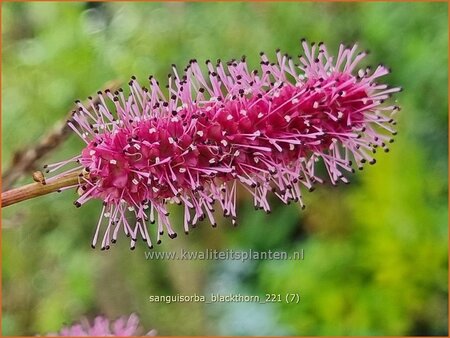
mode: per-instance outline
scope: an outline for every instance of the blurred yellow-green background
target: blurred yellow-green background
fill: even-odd
[[[74,192],[69,191],[28,201],[2,210],[2,335],[33,335],[55,331],[83,316],[90,319],[101,313],[111,318],[135,312],[140,315],[143,329],[155,329],[162,335],[448,335],[447,120],[448,20],[446,3],[49,3],[2,3],[2,170],[10,165],[14,151],[32,144],[66,114],[75,99],[84,98],[100,89],[110,80],[127,81],[132,74],[143,80],[152,73],[164,81],[172,63],[183,66],[191,59],[232,59],[245,54],[252,65],[258,65],[258,52],[263,50],[273,57],[276,47],[295,56],[300,53],[299,38],[304,37],[311,41],[323,41],[335,52],[340,42],[358,42],[362,49],[371,49],[367,64],[387,63],[394,71],[383,81],[404,87],[404,92],[394,97],[403,108],[399,116],[398,135],[389,154],[377,154],[377,164],[353,175],[351,185],[334,188],[325,185],[306,195],[307,208],[303,212],[297,205],[283,206],[274,199],[272,215],[254,211],[248,195],[241,195],[238,208],[240,226],[235,229],[223,220],[215,230],[205,223],[190,233],[170,241],[166,236],[157,251],[219,249],[296,251],[304,248],[304,261],[180,261],[146,260],[144,244],[131,252],[124,237],[109,251],[91,250],[90,242],[100,210],[101,201],[91,202],[79,209],[73,208]],[[149,295],[206,294],[211,292],[256,295],[301,292],[300,304],[219,303],[215,304],[187,303],[160,304],[148,302]],[[39,165],[68,158],[80,151],[82,142],[73,136]],[[181,228],[181,218],[176,216],[172,219],[176,227]],[[29,176],[21,179],[17,185],[30,181]]]

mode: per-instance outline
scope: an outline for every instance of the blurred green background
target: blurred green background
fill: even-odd
[[[154,73],[163,83],[172,63],[183,66],[191,59],[237,58],[245,54],[252,65],[258,65],[258,51],[263,50],[273,57],[276,47],[293,55],[300,53],[298,38],[326,42],[336,52],[339,42],[359,43],[362,49],[371,49],[367,64],[388,64],[394,72],[383,81],[404,87],[404,92],[396,96],[403,109],[399,116],[399,133],[390,153],[377,155],[377,164],[353,175],[351,185],[334,188],[324,185],[306,196],[307,208],[302,212],[297,205],[283,206],[274,199],[272,215],[254,211],[248,195],[241,195],[238,210],[240,225],[236,230],[223,220],[215,230],[205,223],[189,234],[170,241],[166,236],[157,250],[247,249],[290,251],[304,249],[305,261],[146,261],[144,244],[131,252],[124,237],[108,253],[90,249],[90,241],[100,210],[100,201],[90,202],[80,210],[73,207],[74,192],[70,191],[25,202],[2,210],[2,281],[3,335],[35,335],[58,330],[64,324],[101,313],[111,318],[137,311],[146,330],[154,328],[162,335],[284,335],[448,335],[448,251],[447,202],[448,20],[446,3],[2,3],[2,170],[9,166],[14,151],[32,144],[66,114],[75,99],[84,98],[102,88],[107,81],[118,79],[124,82],[133,74],[141,80]],[[161,304],[148,302],[148,295],[207,294],[211,292],[262,295],[272,293],[300,292],[303,300],[298,304],[223,303],[219,304],[183,303]],[[68,158],[80,151],[83,142],[72,136],[61,148],[46,159],[46,163]],[[175,226],[181,228],[181,218],[174,217]],[[18,184],[30,181],[26,176]]]

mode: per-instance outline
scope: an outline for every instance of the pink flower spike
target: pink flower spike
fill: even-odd
[[[255,208],[270,212],[267,193],[272,192],[284,203],[297,202],[303,207],[302,189],[313,190],[315,184],[325,181],[317,175],[317,163],[322,161],[332,185],[339,182],[350,183],[344,173],[354,172],[354,167],[362,169],[365,162],[375,164],[374,154],[379,147],[386,151],[395,134],[393,116],[400,110],[399,106],[383,104],[392,94],[401,90],[374,82],[391,71],[381,64],[374,69],[357,67],[367,53],[356,54],[356,45],[351,48],[340,46],[337,57],[333,58],[322,43],[309,45],[302,39],[303,54],[296,65],[292,58],[277,51],[274,64],[261,52],[261,70],[249,70],[244,58],[216,64],[206,61],[207,76],[196,61],[192,59],[181,74],[174,65],[168,80],[167,90],[162,89],[156,79],[149,77],[149,88],[141,87],[133,75],[129,84],[130,95],[126,96],[123,91],[98,93],[100,104],[86,107],[77,101],[78,109],[68,123],[87,145],[72,161],[89,173],[89,178],[82,178],[78,189],[80,196],[74,203],[78,208],[92,198],[102,199],[104,204],[92,243],[93,248],[99,243],[102,249],[109,249],[121,229],[130,239],[131,250],[140,236],[150,248],[154,246],[149,234],[149,224],[157,223],[157,244],[165,231],[171,239],[177,235],[170,222],[167,203],[184,205],[184,229],[186,233],[200,221],[207,219],[215,227],[214,203],[219,204],[225,217],[230,217],[236,225],[236,182],[252,193]],[[128,213],[135,214],[136,222],[129,222]],[[69,162],[55,164],[58,169]]]
[[[136,314],[131,314],[128,318],[122,317],[112,322],[101,316],[96,317],[92,325],[84,318],[79,324],[74,324],[74,325],[62,328],[60,332],[47,335],[50,336],[95,336],[136,336],[138,331],[139,320]],[[151,330],[145,336],[155,336],[157,331]]]

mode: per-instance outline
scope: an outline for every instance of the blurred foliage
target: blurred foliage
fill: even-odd
[[[146,330],[154,328],[164,335],[222,334],[369,335],[447,335],[448,316],[447,139],[448,20],[446,3],[69,3],[2,3],[2,166],[8,166],[15,150],[31,144],[67,113],[74,99],[86,97],[114,78],[125,82],[132,74],[143,80],[151,73],[163,80],[173,64],[184,65],[191,59],[228,59],[246,54],[251,65],[257,66],[259,50],[272,51],[278,47],[294,55],[299,53],[298,39],[304,36],[312,41],[324,41],[335,51],[340,41],[348,43],[356,42],[372,51],[367,62],[384,62],[394,70],[388,81],[405,89],[397,98],[403,109],[399,116],[399,134],[389,154],[380,154],[376,165],[354,175],[350,186],[331,187],[324,185],[306,197],[307,209],[303,212],[296,205],[284,206],[273,200],[273,214],[267,215],[253,210],[247,195],[241,194],[239,209],[240,226],[236,230],[223,220],[215,230],[204,224],[188,235],[165,241],[155,250],[239,249],[305,251],[305,261],[146,261],[142,245],[131,253],[124,238],[109,252],[93,251],[89,246],[100,209],[100,201],[89,203],[80,210],[73,208],[74,193],[69,191],[22,203],[2,210],[3,335],[31,335],[58,330],[62,324],[103,313],[112,318],[137,311]],[[302,299],[299,304],[224,303],[220,304],[182,303],[164,304],[148,303],[148,295],[205,294],[211,292],[262,295],[269,293],[301,292]],[[46,161],[68,158],[80,150],[81,142],[73,137]]]

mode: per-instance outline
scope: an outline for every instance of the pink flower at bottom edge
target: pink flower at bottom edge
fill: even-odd
[[[46,336],[121,336],[134,336],[138,335],[139,319],[136,314],[132,314],[128,317],[121,317],[114,321],[111,321],[106,318],[101,316],[97,316],[91,325],[87,319],[83,318],[79,323],[62,328],[58,333],[51,333]],[[146,333],[146,336],[155,336],[157,331],[152,330]]]

